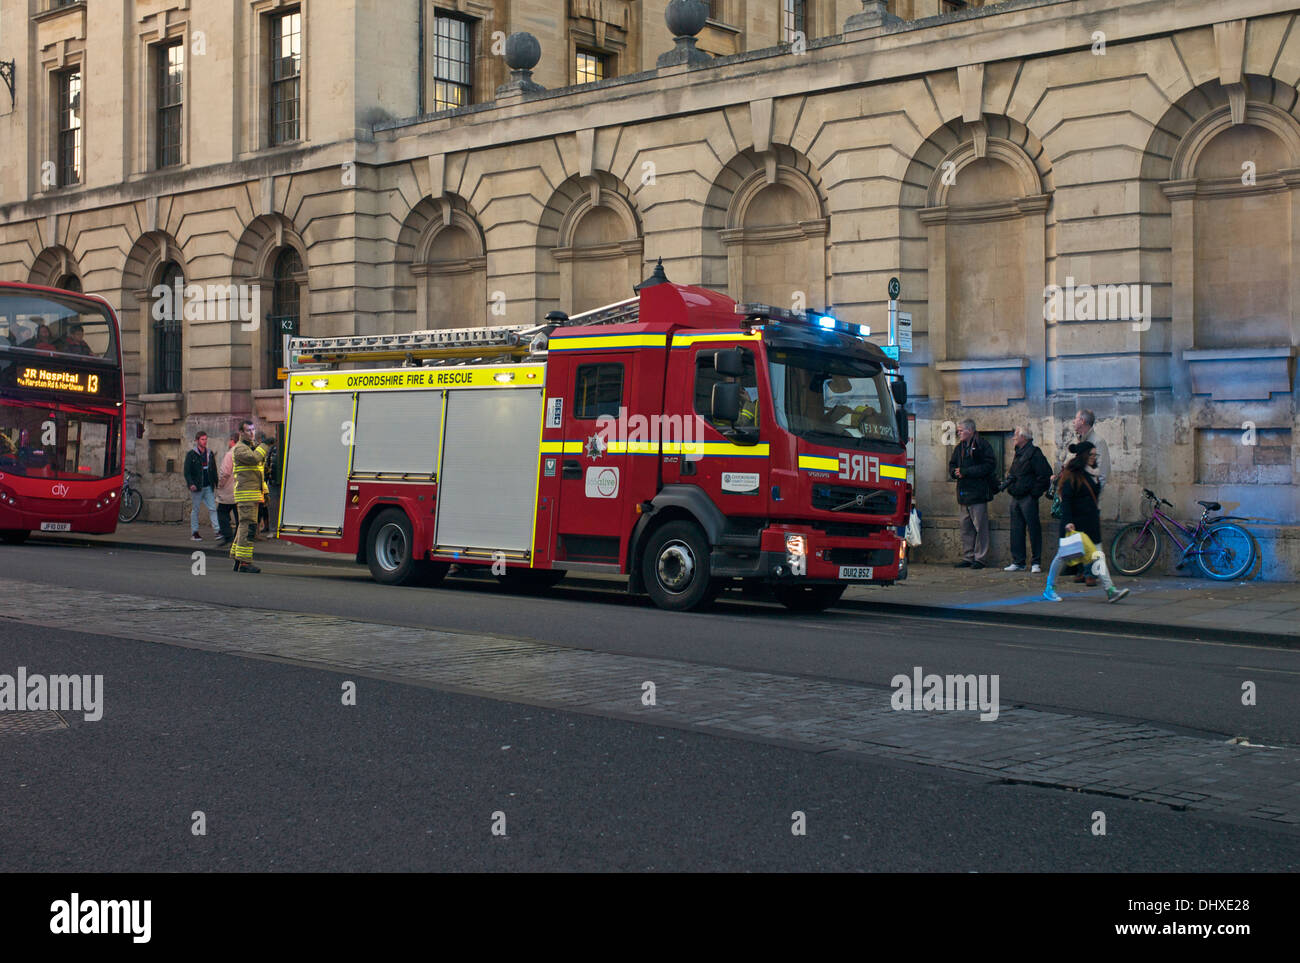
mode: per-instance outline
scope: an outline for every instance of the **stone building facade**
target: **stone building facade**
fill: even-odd
[[[1009,0],[994,4],[912,0],[713,0],[693,57],[674,64],[665,0],[82,0],[0,0],[0,60],[14,60],[14,100],[0,88],[0,279],[77,284],[120,307],[133,419],[144,425],[131,456],[146,476],[155,511],[180,512],[182,485],[171,475],[196,428],[222,432],[242,413],[282,420],[277,330],[329,335],[528,321],[621,299],[661,256],[670,279],[709,286],[745,300],[821,308],[884,329],[888,277],[902,279],[901,308],[914,316],[914,352],[903,357],[916,418],[916,483],[931,557],[950,547],[956,504],[945,470],[955,421],[971,416],[1010,460],[1010,430],[1025,423],[1053,458],[1078,407],[1095,410],[1115,474],[1101,502],[1106,525],[1138,517],[1143,487],[1156,489],[1188,516],[1203,497],[1258,517],[1264,577],[1289,578],[1300,566],[1300,444],[1294,363],[1300,330],[1300,10],[1295,0]],[[185,285],[246,285],[260,296],[257,326],[208,309],[158,320],[153,289],[180,277]],[[507,34],[535,35],[542,51],[529,80],[513,77],[503,58]],[[992,513],[1004,531],[1005,496]]]

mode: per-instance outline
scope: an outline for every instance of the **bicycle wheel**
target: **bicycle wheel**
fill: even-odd
[[[1232,523],[1223,523],[1212,526],[1204,533],[1196,545],[1196,560],[1203,573],[1213,579],[1227,581],[1239,578],[1253,567],[1256,559],[1255,543],[1249,532],[1240,526]]]
[[[143,500],[139,492],[132,488],[128,488],[123,491],[119,511],[119,521],[123,523],[130,523],[139,515],[142,508]]]
[[[1147,528],[1145,523],[1132,523],[1119,530],[1111,541],[1111,566],[1115,572],[1121,575],[1131,577],[1144,573],[1153,566],[1160,552],[1161,546],[1160,529],[1153,525]]]

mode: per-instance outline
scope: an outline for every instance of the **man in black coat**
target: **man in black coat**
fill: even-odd
[[[987,505],[995,493],[992,482],[996,467],[996,460],[990,445],[978,435],[974,421],[966,418],[958,427],[959,441],[949,461],[949,476],[957,481],[957,494],[961,518],[962,558],[954,567],[980,569],[984,567],[989,549],[989,523]]]
[[[186,455],[184,463],[184,478],[191,494],[192,504],[191,519],[192,539],[198,541],[202,539],[199,530],[199,510],[200,504],[206,507],[215,538],[221,538],[221,533],[215,497],[215,491],[219,481],[218,468],[213,452],[207,447],[207,432],[199,431],[195,438],[195,445]]]
[[[1032,572],[1041,573],[1042,539],[1038,500],[1049,489],[1052,474],[1050,465],[1043,453],[1033,442],[1032,430],[1024,426],[1015,428],[1014,438],[1015,452],[1004,489],[1011,498],[1010,517],[1012,563],[1004,571],[1024,571],[1026,562],[1025,535],[1027,529],[1032,553]]]

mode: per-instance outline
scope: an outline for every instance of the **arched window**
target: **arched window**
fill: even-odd
[[[161,267],[157,284],[168,292],[151,304],[153,323],[153,338],[152,393],[179,393],[182,389],[181,375],[182,353],[182,326],[184,314],[184,296],[185,280],[180,266],[175,261],[168,261]]]
[[[264,387],[274,388],[279,386],[278,371],[284,364],[283,351],[283,335],[296,335],[299,331],[300,309],[300,293],[299,278],[304,270],[301,258],[295,249],[286,246],[275,259],[272,275],[272,300],[270,316],[266,319],[268,330],[266,336],[267,363]]]

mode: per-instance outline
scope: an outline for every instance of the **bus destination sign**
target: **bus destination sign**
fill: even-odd
[[[16,382],[19,387],[48,390],[88,395],[98,395],[101,390],[101,375],[82,371],[63,370],[52,368],[23,366],[19,370]]]

